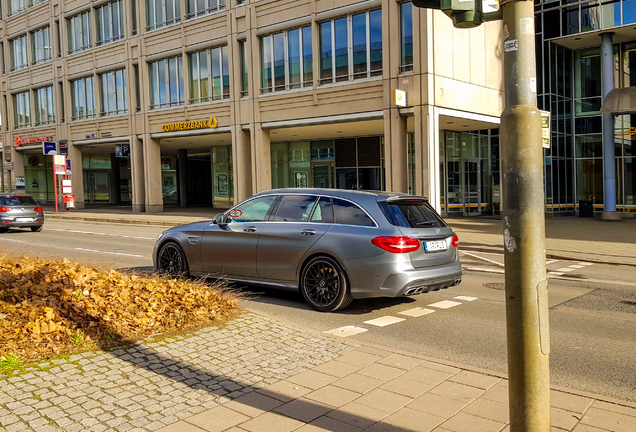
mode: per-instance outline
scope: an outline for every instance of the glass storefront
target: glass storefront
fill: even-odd
[[[384,176],[383,137],[376,136],[372,137],[349,138],[330,140],[271,143],[272,183],[272,188],[299,187],[309,187],[353,189],[384,190]]]
[[[54,201],[55,197],[54,190],[54,180],[52,158],[51,156],[45,156],[41,154],[34,154],[24,153],[23,157],[25,164],[24,173],[25,171],[25,188],[26,194],[30,195],[37,201]]]
[[[442,212],[448,214],[461,214],[468,216],[491,214],[494,210],[492,204],[493,185],[499,185],[498,165],[498,151],[491,154],[492,143],[496,143],[498,150],[498,140],[497,131],[482,130],[469,132],[440,131],[440,190]],[[497,177],[491,174],[493,167],[497,169]]]
[[[177,164],[174,156],[162,156],[161,161],[162,192],[163,202],[165,204],[178,204],[179,200],[179,196],[177,184],[177,180],[178,176],[177,171]]]
[[[212,159],[213,193],[213,207],[229,207],[234,204],[233,177],[232,152],[230,146],[220,146],[211,148]]]
[[[112,203],[111,190],[111,182],[112,162],[110,153],[103,155],[83,155],[82,160],[84,191],[84,201],[87,203]]]

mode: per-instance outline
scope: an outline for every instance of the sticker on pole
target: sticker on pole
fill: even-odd
[[[515,40],[505,41],[504,44],[504,51],[507,52],[518,51],[519,49],[519,44],[518,39],[513,39]]]

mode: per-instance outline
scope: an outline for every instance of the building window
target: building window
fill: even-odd
[[[265,93],[311,86],[313,78],[312,67],[312,47],[311,26],[282,32],[261,38],[261,92]]]
[[[50,28],[48,26],[35,31],[36,32],[31,33],[32,57],[32,63],[37,64],[46,62],[52,60],[52,50],[50,32]]]
[[[335,82],[346,81],[382,75],[382,22],[381,9],[349,16],[326,22],[320,24],[321,60],[321,75],[320,80],[321,84]]]
[[[203,51],[190,54],[190,90],[191,94],[190,103],[196,103],[229,98],[230,91],[229,86],[228,46],[222,46]]]
[[[146,30],[151,30],[171,25],[180,22],[181,19],[180,14],[180,0],[146,0],[147,24]]]
[[[106,4],[96,9],[97,19],[96,18],[97,32],[97,45],[105,44],[119,40],[124,37],[123,8],[122,0],[118,0],[107,4]]]
[[[85,12],[67,20],[69,49],[68,50],[69,54],[85,50],[91,48],[92,44],[91,23],[90,12]]]
[[[601,59],[599,51],[596,47],[595,49],[580,51],[575,52],[575,71],[574,78],[575,100],[575,115],[595,114],[600,111],[602,101],[601,84]]]
[[[239,44],[240,66],[241,80],[241,97],[248,96],[249,93],[248,88],[249,88],[248,81],[247,62],[246,41],[240,41]]]
[[[11,16],[18,13],[23,11],[26,10],[27,4],[27,0],[9,0],[8,3],[9,8],[8,9],[8,15]]]
[[[401,14],[400,39],[401,45],[400,72],[413,71],[413,47],[412,2],[400,4]]]
[[[101,111],[101,116],[108,115],[123,114],[128,112],[127,91],[126,75],[125,70],[121,70],[113,71],[100,75],[100,79]]]
[[[183,66],[183,61],[181,56],[160,60],[149,64],[151,109],[174,106],[183,105],[184,101]]]
[[[78,79],[71,82],[72,92],[72,120],[85,119],[95,117],[94,81],[94,77],[90,76],[84,78]]]
[[[208,14],[222,10],[224,10],[226,4],[225,0],[187,0],[186,9],[186,18],[191,18],[200,16]]]
[[[34,99],[35,111],[35,125],[37,126],[55,123],[54,109],[53,86],[47,86],[34,91],[35,101]]]
[[[27,55],[28,51],[27,44],[27,36],[23,35],[14,39],[10,41],[11,57],[11,70],[13,71],[23,69],[28,66],[28,59]]]
[[[13,95],[14,107],[14,113],[15,127],[18,128],[23,127],[27,127],[31,125],[29,91],[20,93]]]

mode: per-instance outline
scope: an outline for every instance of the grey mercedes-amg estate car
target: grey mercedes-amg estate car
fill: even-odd
[[[153,254],[155,270],[172,274],[200,274],[251,284],[257,284],[300,291],[310,306],[319,311],[334,311],[345,307],[354,299],[374,297],[393,297],[414,295],[457,285],[461,282],[462,273],[458,253],[458,237],[423,197],[388,192],[301,188],[274,190],[258,193],[211,220],[174,227],[159,235]]]

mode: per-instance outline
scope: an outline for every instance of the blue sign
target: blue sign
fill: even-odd
[[[117,144],[116,143],[115,148],[116,157],[130,157],[130,145],[128,144]]]
[[[72,174],[71,167],[71,160],[68,158],[66,158],[66,167],[67,175],[71,175]]]
[[[43,154],[46,155],[57,155],[57,143],[55,142],[50,142],[44,141],[43,144]]]
[[[59,149],[58,147],[59,153],[61,155],[68,155],[68,144],[67,140],[60,140],[58,144]]]

